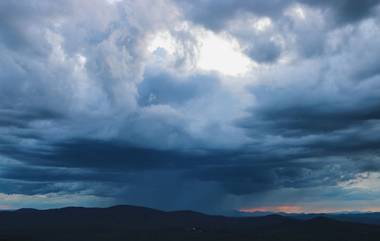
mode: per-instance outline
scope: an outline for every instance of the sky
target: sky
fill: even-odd
[[[0,5],[0,209],[13,209],[29,207],[42,209],[69,206],[95,206],[104,207],[119,204],[141,205],[166,210],[190,209],[210,213],[230,213],[236,211],[327,212],[344,211],[380,211],[380,1],[376,0],[251,0],[21,0],[1,0]]]

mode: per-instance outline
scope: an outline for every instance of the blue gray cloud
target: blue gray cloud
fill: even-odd
[[[108,205],[125,202],[167,209],[187,208],[218,213],[251,206],[280,205],[280,200],[312,209],[316,207],[338,207],[337,203],[344,202],[347,208],[355,209],[364,202],[371,205],[380,199],[359,183],[363,180],[377,181],[368,177],[380,172],[379,140],[380,116],[380,68],[379,64],[380,13],[378,1],[234,1],[129,1],[78,1],[1,1],[0,6],[0,142],[0,196],[15,195],[17,207],[35,205],[39,197],[47,208],[50,197],[53,206],[77,203],[81,205]],[[241,54],[250,58],[250,69],[239,76],[224,75],[222,71],[207,71],[196,66],[204,32],[235,42]],[[160,47],[152,51],[151,44],[155,37],[163,33],[172,36],[168,48]],[[302,194],[310,198],[299,199]]]

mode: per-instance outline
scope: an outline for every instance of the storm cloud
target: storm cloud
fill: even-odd
[[[164,0],[156,1],[103,0],[89,1],[4,1],[0,2],[0,204],[14,208],[28,206],[43,208],[70,205],[107,205],[129,203],[167,209],[192,209],[217,213],[228,213],[236,209],[293,204],[306,211],[344,208],[348,210],[379,208],[376,204],[380,198],[371,187],[380,183],[380,56],[380,18],[379,1],[308,1],[265,1],[214,0],[200,1]]]

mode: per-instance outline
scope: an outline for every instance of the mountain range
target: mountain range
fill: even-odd
[[[120,241],[124,240],[137,241],[207,241],[320,241],[380,241],[380,222],[373,220],[379,220],[379,214],[350,214],[337,216],[325,215],[279,215],[275,214],[257,217],[232,217],[209,215],[191,211],[176,211],[168,212],[142,207],[123,205],[107,208],[91,208],[71,207],[59,209],[42,210],[30,209],[22,209],[14,211],[0,211],[0,241]]]

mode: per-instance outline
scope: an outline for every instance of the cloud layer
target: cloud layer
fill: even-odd
[[[369,187],[379,183],[380,161],[379,153],[380,143],[380,48],[379,1],[275,1],[242,1],[236,0],[208,1],[105,1],[5,1],[0,3],[0,137],[0,207],[87,205],[109,205],[124,202],[167,209],[193,209],[217,213],[240,209],[267,207],[300,206],[303,210],[376,209],[380,196]],[[200,64],[207,56],[207,61],[224,61],[209,70]],[[231,62],[239,60],[246,65],[241,71]],[[211,50],[201,46],[219,46],[220,53]]]

